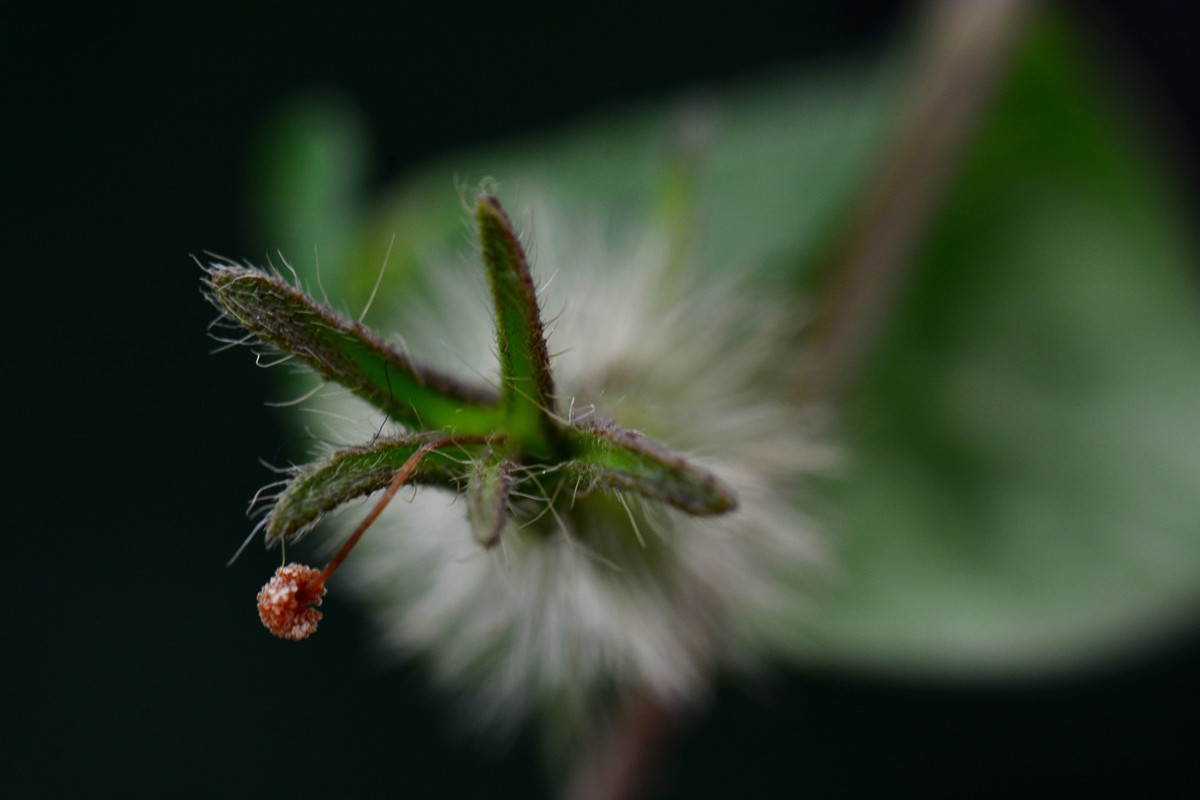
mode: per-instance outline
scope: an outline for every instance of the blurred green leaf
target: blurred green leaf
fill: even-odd
[[[1062,667],[1126,650],[1194,619],[1200,611],[1200,401],[1200,328],[1192,231],[1147,127],[1106,89],[1113,83],[1063,20],[1048,16],[1033,24],[920,249],[911,279],[840,426],[850,464],[816,499],[836,551],[837,577],[822,586],[797,586],[812,599],[805,620],[747,620],[771,627],[806,658],[855,668],[971,676]],[[354,228],[338,264],[322,258],[323,285],[351,308],[365,303],[394,233],[388,288],[427,285],[430,255],[465,251],[467,212],[451,187],[494,175],[512,209],[535,187],[553,196],[563,216],[598,218],[607,224],[668,224],[682,204],[694,215],[686,243],[704,270],[757,274],[764,280],[818,259],[878,166],[896,116],[896,63],[870,69],[845,65],[704,96],[667,109],[601,115],[571,132],[447,158],[410,176]],[[277,230],[278,244],[303,255],[313,247],[293,225]],[[343,180],[311,169],[303,199]],[[384,291],[370,312],[385,320],[397,310]],[[313,286],[313,267],[298,255],[292,260]],[[266,194],[284,203],[288,194],[278,186]],[[307,137],[331,136],[310,122]]]
[[[352,103],[328,91],[295,97],[276,111],[265,126],[250,183],[249,202],[252,221],[266,240],[269,254],[281,253],[290,261],[305,265],[312,287],[317,286],[314,266],[318,258],[335,267],[345,263],[354,240],[363,201],[362,192],[368,158],[368,140],[365,126]]]
[[[1200,326],[1194,241],[1150,139],[1129,106],[1108,95],[1097,52],[1087,52],[1059,19],[1047,19],[1030,32],[918,254],[915,270],[865,384],[844,421],[853,464],[834,501],[842,574],[805,630],[812,655],[877,669],[971,674],[1058,668],[1092,657],[1115,655],[1196,617],[1200,598],[1200,518],[1195,511],[1200,475]]]

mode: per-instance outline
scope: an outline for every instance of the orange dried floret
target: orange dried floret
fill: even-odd
[[[265,626],[275,635],[281,638],[299,640],[306,638],[314,632],[322,615],[317,609],[326,591],[320,570],[297,563],[291,563],[280,567],[257,595],[259,616]]]

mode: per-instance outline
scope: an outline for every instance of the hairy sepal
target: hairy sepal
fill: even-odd
[[[265,520],[264,528],[268,540],[294,540],[312,528],[325,514],[354,499],[388,487],[399,470],[412,455],[435,438],[427,434],[377,440],[370,444],[342,449],[301,469],[279,495]],[[440,486],[455,491],[459,491],[467,476],[462,463],[463,453],[461,448],[457,452],[432,450],[422,459],[409,479],[409,483]]]
[[[659,501],[695,516],[719,515],[733,510],[738,506],[735,492],[711,473],[696,466],[649,438],[610,423],[596,423],[589,426],[572,428],[570,445],[576,458],[565,465],[593,488],[605,488],[636,493],[647,499]]]
[[[515,485],[518,465],[498,452],[493,452],[485,459],[472,463],[466,491],[468,519],[474,539],[484,548],[491,548],[499,542],[509,516],[509,499]]]
[[[519,449],[533,455],[545,457],[555,452],[559,442],[559,433],[552,416],[554,409],[554,384],[534,284],[526,257],[511,222],[495,197],[484,194],[477,199],[475,215],[482,255],[486,268],[495,311],[497,344],[501,371],[501,404],[507,417],[507,427],[510,439]]]
[[[359,323],[343,317],[279,277],[254,268],[228,264],[213,264],[206,268],[209,298],[222,312],[262,342],[306,364],[325,379],[340,383],[396,421],[413,430],[452,430],[461,435],[479,435],[495,430],[503,419],[498,399],[489,390],[468,386],[447,375],[418,363],[388,344]]]

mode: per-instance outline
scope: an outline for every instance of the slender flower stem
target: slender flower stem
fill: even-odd
[[[877,183],[866,191],[859,215],[850,223],[817,317],[803,388],[805,398],[836,404],[853,385],[883,327],[923,233],[1000,76],[1033,0],[992,0],[978,2],[936,1],[925,8],[926,35],[913,93],[913,111],[901,128]]]
[[[1004,67],[1011,43],[1018,33],[1031,0],[997,0],[973,3],[944,0],[929,3],[927,49],[917,73],[914,110],[904,126],[877,183],[865,191],[863,212],[852,222],[819,312],[802,398],[837,404],[852,386],[882,326],[916,247]],[[634,698],[601,748],[575,770],[566,794],[570,800],[633,800],[646,794],[671,735],[675,715],[651,697]]]
[[[427,443],[418,448],[404,463],[397,472],[379,500],[318,576],[310,585],[322,585],[342,563],[364,534],[389,504],[399,490],[411,477],[422,459],[430,452],[452,446],[487,444],[497,441],[503,437],[489,436],[444,437]]]
[[[642,694],[630,700],[616,722],[616,729],[598,745],[593,758],[584,758],[577,764],[564,794],[568,800],[636,800],[646,794],[657,774],[677,727],[678,716],[649,694]]]

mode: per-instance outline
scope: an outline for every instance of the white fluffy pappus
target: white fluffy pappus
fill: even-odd
[[[465,717],[489,727],[509,728],[535,710],[552,712],[560,722],[585,724],[597,704],[621,692],[648,692],[670,708],[704,699],[717,669],[755,670],[773,655],[769,627],[803,612],[804,584],[825,561],[820,539],[796,503],[805,478],[830,464],[831,449],[821,443],[815,415],[795,403],[797,300],[734,278],[701,281],[682,270],[653,231],[631,231],[623,237],[570,229],[546,202],[532,214],[534,237],[525,243],[541,293],[561,417],[579,422],[595,415],[652,437],[717,475],[738,493],[738,509],[718,517],[694,517],[635,497],[581,487],[549,497],[521,500],[496,549],[482,551],[468,527],[465,504],[446,492],[422,489],[393,504],[348,559],[338,580],[368,602],[388,650],[424,659],[439,684],[461,700]],[[425,298],[384,329],[402,331],[415,356],[496,383],[495,337],[479,265],[450,253],[430,273],[447,276],[437,297]],[[361,403],[334,395],[321,400],[326,410],[361,419]],[[363,511],[356,505],[336,523],[352,525]]]

